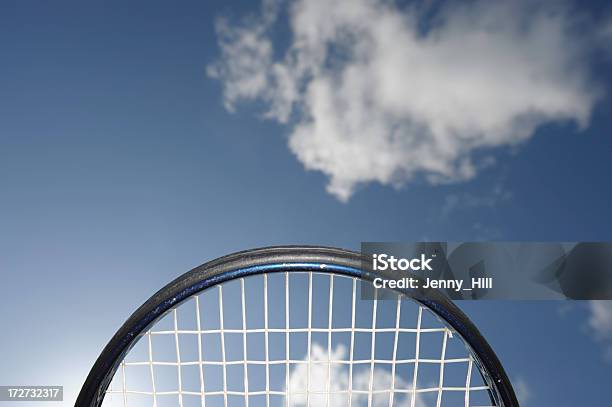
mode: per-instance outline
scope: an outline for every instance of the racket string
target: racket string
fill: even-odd
[[[238,298],[224,298],[227,283],[201,293],[173,310],[144,334],[138,342],[144,344],[146,357],[139,358],[135,347],[121,363],[103,405],[134,406],[147,405],[156,407],[164,405],[193,406],[306,406],[407,407],[459,405],[490,405],[487,386],[474,367],[472,355],[462,342],[464,354],[448,356],[448,345],[460,341],[441,321],[437,326],[423,324],[425,316],[431,313],[428,309],[399,297],[389,300],[379,299],[377,290],[371,302],[371,316],[368,327],[358,306],[366,302],[358,300],[360,280],[348,277],[306,272],[306,288],[292,280],[297,273],[283,273],[280,285],[276,275],[261,275],[238,280]],[[262,321],[251,320],[256,311],[250,297],[256,295],[245,287],[253,279],[261,279]],[[349,303],[351,308],[348,325],[338,322],[335,306]],[[217,324],[205,323],[210,312],[202,306],[211,304],[215,290],[218,310]],[[173,339],[174,355],[160,355],[165,338]],[[194,325],[184,324],[181,311],[192,307]],[[305,327],[298,323],[304,312],[295,304],[306,296]],[[254,337],[263,337],[263,355],[251,355],[253,348],[260,348]],[[434,336],[441,338],[436,358],[430,353]],[[192,358],[184,342],[195,339],[195,350]],[[325,301],[319,299],[322,279],[326,280]],[[406,327],[410,315],[416,314],[416,325]],[[413,355],[406,355],[408,343],[413,343]],[[209,345],[211,338],[218,339],[218,349]],[[175,369],[175,380],[169,377],[167,369]],[[278,326],[279,314],[284,318],[284,326]],[[269,304],[275,297],[284,297],[280,302]],[[170,326],[165,328],[163,319],[170,319]],[[325,318],[325,325],[313,322]],[[243,357],[234,355],[239,347]],[[238,316],[238,325],[229,322]],[[283,341],[278,341],[278,335],[284,336]]]

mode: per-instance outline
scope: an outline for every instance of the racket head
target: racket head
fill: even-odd
[[[174,280],[156,293],[133,313],[107,344],[93,366],[80,392],[75,405],[83,407],[96,407],[101,406],[110,383],[128,353],[143,335],[160,320],[185,302],[213,287],[248,277],[274,273],[292,273],[325,274],[370,282],[379,275],[364,270],[361,254],[341,249],[305,246],[282,246],[243,251],[219,258],[195,268]],[[412,299],[423,309],[430,311],[452,332],[459,336],[470,355],[470,369],[472,364],[480,373],[489,390],[492,405],[507,407],[519,405],[512,387],[501,363],[485,339],[465,314],[451,301],[435,289],[422,292],[411,290],[395,290],[399,295]],[[370,398],[368,405],[373,405]]]

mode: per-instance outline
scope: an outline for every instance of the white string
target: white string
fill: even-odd
[[[268,327],[269,329],[268,320],[268,275],[264,273],[264,324],[265,334],[264,338],[265,344],[265,369],[266,403],[266,407],[269,407],[270,403],[270,375],[269,352],[269,334]]]
[[[470,390],[469,392],[472,372],[472,367],[473,363],[471,355],[469,357],[468,365],[468,369],[466,378],[465,393],[465,407],[469,407],[470,395]]]
[[[423,394],[430,393],[437,394],[439,387],[432,387],[420,388],[415,391],[408,389],[395,389],[395,393],[400,394]],[[150,391],[128,390],[124,392],[121,390],[108,390],[105,394],[134,394],[151,396],[154,394]],[[464,393],[467,389],[461,386],[459,387],[444,387],[443,392],[459,392]],[[159,396],[179,395],[179,391],[160,391],[155,393]],[[184,390],[180,392],[185,396],[201,396],[200,391],[192,391]],[[489,390],[489,386],[482,386],[473,386],[469,388],[470,392]],[[238,396],[243,397],[246,393],[243,391],[228,390],[227,394],[231,396]],[[220,396],[225,393],[221,390],[217,391],[207,391],[204,396]],[[266,392],[262,391],[249,391],[248,396],[265,396]],[[348,395],[348,390],[339,390],[335,391],[331,391],[330,394],[335,395]],[[310,390],[311,395],[325,395],[328,393],[324,390]],[[373,390],[373,395],[390,393],[390,389]],[[353,390],[352,393],[360,395],[368,395],[370,390]],[[292,390],[292,395],[307,395],[307,390]],[[270,395],[286,395],[285,391],[270,390]]]
[[[280,281],[284,280],[284,305],[275,308],[270,301],[279,293],[272,291],[268,275],[248,278],[263,278],[263,326],[250,323],[258,311],[249,303],[244,278],[240,279],[240,299],[224,301],[222,285],[218,285],[219,327],[203,327],[202,321],[206,308],[201,308],[201,299],[208,296],[208,290],[194,296],[195,310],[195,329],[183,327],[176,307],[168,315],[173,329],[161,329],[155,324],[142,337],[146,352],[141,360],[131,358],[121,361],[117,377],[120,382],[119,388],[111,387],[105,392],[109,395],[120,395],[124,407],[128,407],[129,397],[151,397],[149,404],[155,407],[168,402],[159,398],[175,396],[180,407],[197,400],[200,407],[205,407],[209,397],[222,397],[224,407],[235,405],[233,397],[238,397],[242,406],[249,407],[250,397],[261,396],[267,407],[274,405],[272,397],[282,397],[284,406],[314,405],[312,396],[324,396],[326,407],[337,407],[337,401],[331,396],[342,395],[347,397],[349,407],[366,405],[372,407],[379,404],[373,397],[377,395],[388,395],[388,407],[409,402],[411,407],[418,407],[421,395],[430,394],[435,397],[437,407],[448,405],[444,393],[464,393],[464,406],[469,407],[472,393],[489,391],[487,384],[473,383],[471,378],[474,362],[472,353],[464,346],[464,355],[454,355],[447,359],[449,340],[464,344],[460,339],[453,339],[452,331],[441,322],[436,326],[425,325],[425,313],[430,311],[423,306],[415,305],[416,326],[406,326],[402,321],[402,297],[395,298],[395,312],[388,316],[378,290],[374,291],[370,327],[357,327],[358,279],[350,278],[350,288],[341,286],[340,281],[349,277],[328,275],[329,286],[327,324],[324,328],[313,327],[317,308],[313,298],[313,273],[308,273],[308,287],[301,286],[298,280],[293,281],[287,271]],[[301,314],[296,304],[291,304],[290,295],[300,289],[307,290],[307,316],[306,327],[291,317]],[[393,333],[392,355],[388,359],[376,358],[377,334]],[[250,333],[263,333],[263,356],[252,357],[248,354]],[[228,379],[228,366],[241,365],[244,375],[242,389],[233,388]],[[306,355],[291,358],[291,348],[300,344],[292,338],[293,333],[307,333]],[[242,358],[235,358],[226,341],[226,334],[242,334]],[[157,366],[172,366],[177,368],[177,381],[173,389],[156,371]],[[203,356],[215,354],[214,349],[204,352],[206,334],[220,337],[220,360]],[[446,369],[447,365],[467,365],[467,375],[463,378],[465,385],[446,385],[459,370]],[[357,352],[356,333],[370,333],[369,357]],[[175,360],[162,359],[162,343],[152,343],[171,335]],[[313,357],[321,346],[314,339],[313,333],[324,333],[327,338],[327,357]],[[272,333],[284,334],[285,350],[281,357],[269,340]],[[414,355],[405,353],[401,333],[415,334]],[[249,382],[249,365],[260,365],[265,367],[265,386],[263,371],[253,384]],[[348,352],[337,350],[334,340],[335,333],[351,335],[345,339]],[[144,366],[150,389],[138,388],[139,384],[137,366]],[[337,318],[336,312],[350,305],[350,326],[341,326],[342,318]],[[222,378],[204,375],[206,366],[216,366],[222,368]],[[270,318],[283,312],[284,307],[284,327],[270,327]],[[431,355],[432,338],[442,333],[442,342],[437,354]],[[305,388],[292,387],[297,374],[307,371],[304,380]],[[226,328],[226,318],[241,319],[241,328]],[[189,346],[183,349],[181,341],[189,342],[197,343],[197,351],[187,357]],[[439,366],[435,377],[425,378],[426,365]],[[390,378],[385,387],[379,384],[385,373],[384,365],[389,366]],[[398,367],[413,366],[412,377],[407,379]],[[342,365],[348,367],[348,378],[335,377]],[[284,366],[284,377],[271,373],[272,366]],[[356,366],[367,366],[367,371],[355,370]],[[184,370],[189,366],[197,366],[197,370]],[[194,400],[187,403],[186,397],[198,397]],[[222,386],[211,384],[222,380]]]
[[[395,330],[393,350],[391,369],[391,391],[389,397],[389,407],[393,406],[394,395],[395,391],[395,382],[396,370],[397,352],[400,320],[401,308],[401,298],[398,294],[397,298],[396,313]]]
[[[443,341],[441,355],[440,369],[439,378],[439,389],[437,397],[436,407],[440,407],[441,405],[443,389],[444,377],[444,368],[446,351],[448,332],[444,332],[443,337]]]
[[[286,407],[289,407],[290,403],[291,394],[290,381],[289,383],[290,373],[290,325],[289,320],[290,322],[289,289],[289,274],[287,271],[285,274],[285,329],[286,327],[285,340],[286,359],[285,364],[285,387],[287,394],[285,398],[286,402]]]
[[[178,327],[178,323],[177,310],[176,307],[173,311],[173,318],[175,337],[175,343],[177,363],[178,395],[179,407],[183,407],[182,382],[181,361],[179,340]]]
[[[413,391],[417,389],[417,382],[419,361],[420,345],[420,337],[421,333],[420,329],[421,325],[423,308],[419,305],[418,309],[417,326],[416,336],[415,355],[414,368],[413,372],[412,387]],[[416,401],[416,393],[413,392],[411,395],[411,407],[415,407]]]
[[[328,367],[326,385],[326,390],[327,394],[326,399],[326,407],[329,407],[330,402],[331,380],[332,382],[331,371],[331,356],[332,348],[331,344],[332,340],[332,326],[333,304],[334,276],[332,275],[330,276],[329,295],[328,323],[328,336],[327,359]]]
[[[242,329],[235,329],[227,328],[225,329],[207,329],[199,331],[198,330],[178,329],[178,334],[194,335],[203,334],[220,334],[221,332],[228,333],[242,334],[243,332],[250,333],[265,333],[266,331],[264,328],[247,328],[246,331]],[[305,328],[269,328],[267,331],[270,333],[305,333],[309,332],[316,333],[327,333],[330,328],[320,328],[312,327],[311,329]],[[379,333],[389,332],[393,333],[397,330],[394,328],[365,328],[355,327],[355,329],[347,328],[332,328],[332,333],[339,333],[344,332],[349,333],[353,331],[356,333],[370,333],[374,332]],[[445,332],[448,328],[420,328],[419,333],[426,333]],[[158,331],[151,331],[151,335],[175,335],[175,330],[160,330]],[[397,332],[414,333],[418,332],[416,328],[404,328],[400,327]]]
[[[152,339],[150,331],[147,332],[148,350],[149,366],[151,378],[152,387],[153,407],[157,407],[157,402],[156,389],[154,369],[153,360],[153,354]],[[204,390],[202,387],[202,393]],[[197,296],[196,299],[197,301]]]
[[[222,285],[219,285],[219,304],[220,320],[220,324],[221,336],[220,334],[221,343],[223,378],[223,389],[224,407],[228,407],[227,374],[226,352],[225,343],[225,335],[223,331],[224,327],[223,294]]]
[[[127,392],[126,373],[126,369],[125,362],[122,362],[121,366],[122,374],[122,381],[123,399],[124,407],[127,407]]]
[[[311,358],[312,336],[312,273],[308,273],[308,327],[307,336],[308,334],[307,343],[307,358],[308,362],[307,367],[307,387],[306,399],[307,397],[306,407],[310,407],[311,383]]]
[[[356,286],[357,280],[352,278],[352,290],[351,323],[350,351],[349,360],[349,385],[348,383],[349,391],[349,407],[352,407],[353,383],[354,347],[355,332],[356,304]]]
[[[201,400],[201,406],[205,407],[206,399],[204,395],[205,391],[205,384],[203,367],[202,350],[202,342],[200,308],[199,300],[199,296],[195,296],[196,316],[196,327],[198,331],[197,341],[198,345],[198,358],[200,382]]]
[[[244,389],[245,393],[244,397],[245,405],[247,407],[249,406],[249,400],[248,396],[249,392],[248,373],[247,358],[247,336],[246,329],[247,331],[246,320],[246,304],[244,282],[244,278],[240,279],[241,292],[242,316],[243,338],[243,350],[244,368],[243,372],[244,376]]]
[[[250,396],[265,396],[266,391],[251,391],[247,393],[243,391],[228,390],[227,392],[221,391],[210,391],[205,393],[205,396],[218,396],[226,394],[233,396],[239,396],[243,397],[246,394]],[[394,389],[395,393],[402,394],[413,394],[437,393],[440,387],[436,387],[417,388],[415,392],[410,389]],[[134,394],[152,396],[153,392],[149,391],[131,390],[121,391],[123,390],[108,390],[105,394]],[[304,390],[293,390],[292,395],[305,395],[309,393],[313,395],[325,395],[328,393],[324,390],[312,390],[308,392]],[[468,389],[464,387],[443,387],[443,391],[448,392],[464,392]],[[159,396],[179,395],[179,391],[159,391],[155,393]],[[489,390],[489,386],[473,386],[469,388],[470,392]],[[201,392],[182,390],[181,395],[198,396],[202,396]],[[371,391],[373,395],[390,393],[390,389],[380,389]],[[348,395],[349,390],[334,390],[329,394],[338,395]],[[366,395],[370,394],[369,390],[353,390],[352,393],[362,395]],[[277,391],[271,390],[269,394],[285,396],[286,391]]]
[[[332,364],[356,365],[365,364],[371,365],[372,361],[376,364],[385,364],[392,365],[394,361],[383,359],[369,359],[355,360],[352,361],[339,359],[329,359]],[[308,360],[298,359],[284,359],[280,360],[270,360],[267,362],[264,360],[247,360],[248,364],[263,365],[269,364],[270,366],[275,365],[284,364],[288,361],[291,364],[308,364]],[[227,360],[226,362],[218,361],[201,361],[203,366],[241,365],[245,364],[243,360]],[[438,359],[427,359],[419,358],[419,364],[441,364],[442,360]],[[154,366],[178,366],[178,362],[151,361]],[[448,359],[444,360],[445,364],[468,362],[468,358],[458,358],[454,359]],[[415,363],[416,359],[399,359],[395,361],[395,365]],[[136,366],[149,365],[149,362],[145,361],[141,362],[124,362],[125,366]],[[323,360],[317,360],[313,359],[310,363],[313,365],[328,365],[327,359]],[[186,362],[182,361],[181,366],[201,365],[199,361]]]
[[[374,378],[375,352],[376,332],[375,334],[376,322],[376,318],[378,298],[378,290],[374,289],[373,309],[372,314],[372,329],[373,331],[371,335],[371,360],[370,367],[369,386],[368,403],[368,407],[372,407],[373,388]]]

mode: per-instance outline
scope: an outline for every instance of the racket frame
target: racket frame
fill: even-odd
[[[337,274],[369,281],[373,281],[380,273],[364,270],[362,254],[342,249],[310,246],[277,246],[243,251],[228,255],[206,263],[191,270],[172,281],[152,296],[131,315],[107,344],[94,364],[82,387],[75,403],[76,407],[101,407],[107,389],[122,360],[141,336],[167,312],[206,289],[236,279],[264,273],[285,272],[312,272]],[[451,301],[438,290],[398,290],[393,290],[410,298],[431,310],[460,336],[473,355],[485,382],[490,388],[490,396],[498,407],[519,407],[516,395],[501,363],[488,343],[468,317]]]

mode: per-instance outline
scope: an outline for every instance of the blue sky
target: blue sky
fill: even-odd
[[[184,2],[179,6],[158,2],[86,4],[15,1],[0,5],[0,90],[0,275],[0,321],[4,328],[0,340],[0,384],[64,384],[69,406],[96,355],[127,315],[163,284],[199,263],[236,250],[275,244],[306,243],[358,249],[360,241],[463,240],[611,240],[610,183],[612,141],[610,54],[595,46],[580,63],[583,77],[601,93],[582,129],[571,118],[574,111],[568,106],[568,118],[544,120],[517,146],[502,145],[472,152],[496,159],[470,179],[433,185],[420,175],[404,180],[401,188],[390,187],[382,175],[358,184],[344,203],[325,190],[335,167],[305,171],[304,162],[288,145],[297,125],[261,117],[269,108],[269,99],[236,100],[235,113],[224,108],[223,80],[211,78],[206,69],[222,56],[214,21],[221,15],[238,25],[242,15],[259,12],[255,3]],[[612,365],[604,359],[605,339],[597,340],[589,325],[588,304],[498,302],[462,304],[496,349],[512,377],[524,381],[529,389],[529,405],[604,405]],[[580,5],[589,27],[603,27],[610,10],[596,3]],[[280,43],[287,41],[281,18],[281,27],[269,34]],[[546,118],[548,105],[539,106]]]

